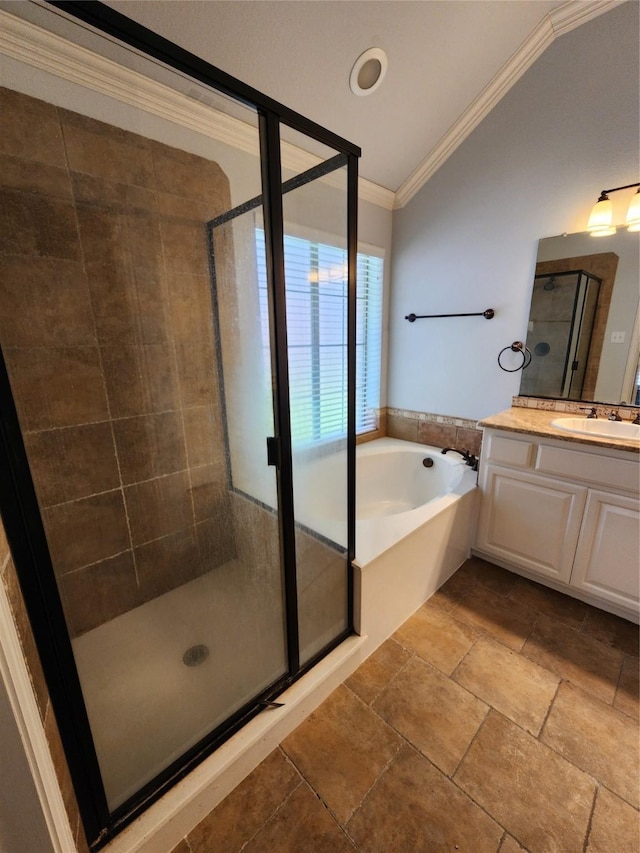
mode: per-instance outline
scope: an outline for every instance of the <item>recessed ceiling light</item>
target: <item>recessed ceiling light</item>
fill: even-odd
[[[362,96],[371,94],[379,88],[386,74],[388,63],[387,55],[381,48],[373,47],[361,54],[354,64],[350,74],[349,84],[352,92],[357,95]]]

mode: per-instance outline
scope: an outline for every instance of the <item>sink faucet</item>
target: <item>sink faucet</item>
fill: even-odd
[[[588,411],[590,413],[586,416],[587,418],[588,419],[592,419],[597,418],[597,408],[595,407],[582,407],[580,408],[584,411]]]
[[[466,465],[472,468],[472,470],[477,471],[478,469],[478,457],[471,453],[466,449],[460,450],[451,447],[447,447],[442,449],[441,453],[445,454],[451,451],[455,452],[461,455]]]
[[[622,419],[617,410],[612,410],[608,415],[608,420],[610,421],[614,421],[618,422],[622,421]]]

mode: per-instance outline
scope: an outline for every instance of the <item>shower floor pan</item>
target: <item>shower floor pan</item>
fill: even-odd
[[[86,633],[72,642],[110,808],[117,807],[286,670],[279,591],[267,588],[256,577],[256,573],[236,559]]]

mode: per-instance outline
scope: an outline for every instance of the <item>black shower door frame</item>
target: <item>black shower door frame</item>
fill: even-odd
[[[272,308],[275,439],[278,447],[277,482],[282,569],[285,582],[288,671],[114,811],[109,810],[68,631],[2,350],[0,354],[0,503],[1,512],[69,768],[86,835],[92,849],[98,850],[265,707],[265,703],[274,698],[353,632],[353,560],[355,552],[355,377],[357,233],[358,147],[99,2],[54,2],[50,5],[154,59],[256,110],[259,118],[260,150],[268,288]],[[284,125],[334,149],[347,169],[348,347],[347,390],[347,597],[348,624],[346,630],[301,667],[300,663],[297,618],[295,533],[288,367],[284,257],[283,192],[280,128]]]

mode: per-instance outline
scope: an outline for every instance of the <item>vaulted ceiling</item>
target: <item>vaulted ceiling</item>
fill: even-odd
[[[110,0],[109,5],[256,88],[362,147],[360,173],[364,178],[395,193],[396,207],[406,202],[540,54],[559,35],[618,4],[619,0],[475,0],[152,0]],[[369,47],[382,47],[388,56],[388,72],[380,88],[365,97],[353,95],[349,87],[349,73],[358,56]]]

